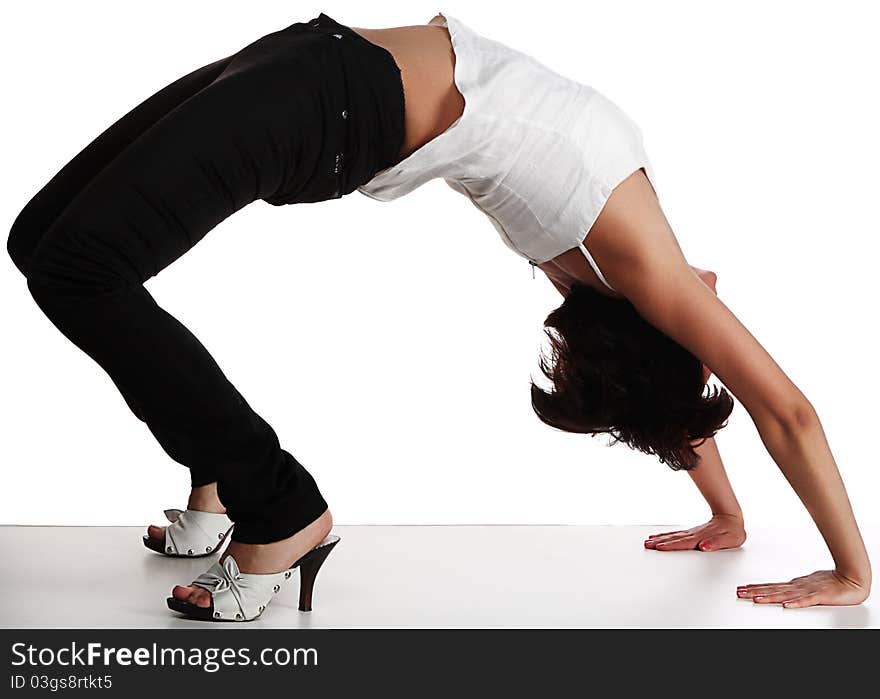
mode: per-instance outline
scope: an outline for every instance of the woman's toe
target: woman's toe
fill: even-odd
[[[201,588],[197,588],[194,594],[195,600],[195,604],[200,607],[207,608],[211,607],[212,603],[212,598],[210,593],[206,590]]]
[[[199,607],[206,608],[211,607],[211,595],[206,589],[196,586],[190,586],[191,592],[189,598],[189,602]]]
[[[165,527],[162,527],[154,525],[149,525],[147,531],[150,538],[159,540],[164,541],[165,535]]]
[[[209,592],[203,588],[194,585],[186,586],[176,585],[172,591],[172,596],[179,600],[188,602],[197,606],[206,608],[211,606],[211,597]]]
[[[189,598],[194,588],[191,586],[187,586],[175,585],[172,591],[172,596],[176,599],[182,601],[189,601]]]
[[[176,599],[188,602],[199,607],[206,608],[211,606],[212,600],[210,592],[205,589],[195,585],[185,586],[176,585],[172,591],[172,596]]]

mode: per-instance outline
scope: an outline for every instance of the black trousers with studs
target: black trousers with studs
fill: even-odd
[[[163,88],[115,122],[70,161],[27,204],[13,223],[7,248],[38,307],[62,333],[106,371],[135,415],[144,422],[171,458],[190,468],[194,487],[217,481],[219,495],[236,525],[232,538],[243,543],[267,543],[289,537],[320,516],[328,507],[308,470],[281,446],[273,428],[250,407],[195,335],[156,302],[142,284],[189,250],[225,218],[258,199],[275,206],[340,198],[398,160],[404,137],[404,98],[400,69],[389,52],[323,14],[264,36],[235,53],[191,72]]]

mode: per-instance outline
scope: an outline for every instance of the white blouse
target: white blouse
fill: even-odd
[[[455,56],[454,81],[465,102],[464,112],[450,127],[396,164],[381,171],[357,190],[378,201],[390,201],[409,193],[431,179],[442,177],[451,188],[464,195],[485,214],[509,249],[537,265],[578,246],[603,283],[612,289],[582,242],[617,184],[642,167],[656,192],[654,171],[644,149],[641,130],[617,105],[594,89],[558,74],[526,54],[478,34],[452,16],[439,14],[442,20],[433,22],[448,27]]]

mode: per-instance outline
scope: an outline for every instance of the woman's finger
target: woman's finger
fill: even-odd
[[[678,530],[674,531],[666,532],[655,534],[649,535],[649,539],[653,539],[661,537],[664,537],[677,534],[682,534],[686,533],[685,530]]]
[[[794,584],[794,581],[788,581],[784,582],[763,583],[755,584],[739,585],[737,589],[743,589],[750,590],[758,588],[764,588],[782,585],[790,585]]]
[[[665,540],[655,544],[655,548],[658,550],[674,550],[695,549],[697,541],[695,536],[691,535],[667,540]]]
[[[812,593],[784,601],[781,605],[785,608],[799,608],[812,606],[822,604],[822,594],[818,592],[814,592]]]
[[[790,583],[782,583],[763,586],[758,586],[750,588],[740,588],[737,592],[737,596],[744,598],[750,598],[761,595],[770,595],[779,592],[786,592],[790,594],[800,588]]]
[[[691,534],[684,532],[679,532],[681,533],[667,535],[662,537],[658,537],[652,540],[655,544],[667,542],[675,540],[682,538],[691,536]]]
[[[794,583],[773,583],[771,584],[767,584],[752,586],[744,588],[738,588],[750,594],[763,594],[768,593],[773,590],[786,589],[797,587]]]
[[[686,535],[680,535],[678,536],[672,536],[655,539],[649,541],[654,546],[663,545],[671,542],[676,541],[682,538],[686,538]]]
[[[771,593],[754,595],[751,599],[754,603],[761,604],[778,604],[791,599],[799,594],[789,590],[787,591],[780,591]]]
[[[727,534],[719,534],[704,539],[699,542],[698,545],[699,550],[704,551],[711,551],[724,548],[726,544],[725,539]]]
[[[648,539],[645,542],[646,547],[652,548],[661,543],[666,543],[670,541],[676,540],[685,536],[689,536],[685,531],[677,534],[670,534]]]

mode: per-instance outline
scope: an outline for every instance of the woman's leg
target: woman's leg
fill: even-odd
[[[173,458],[194,469],[216,468],[218,492],[235,524],[233,542],[262,545],[291,537],[324,514],[328,507],[309,472],[290,454],[281,448],[274,430],[252,410],[193,334],[157,304],[142,284],[188,250],[221,221],[253,200],[301,190],[311,201],[321,197],[316,182],[328,187],[336,181],[330,170],[324,175],[324,116],[320,99],[304,76],[298,75],[295,54],[285,66],[260,64],[261,52],[255,41],[255,52],[239,51],[215,79],[161,117],[103,167],[51,223],[35,247],[26,266],[28,286],[37,304],[64,335],[100,364],[122,390],[134,400],[142,416]]]
[[[8,253],[19,270],[27,277],[31,258],[38,243],[51,225],[92,179],[141,135],[172,110],[215,80],[233,59],[229,56],[197,69],[166,86],[124,115],[97,137],[70,161],[30,200],[13,222],[7,244]],[[207,487],[216,481],[216,472],[212,464],[201,469],[191,468],[192,488]],[[133,413],[143,421],[143,415],[135,399],[121,387],[117,386]],[[155,435],[160,442],[164,441],[161,434]]]

